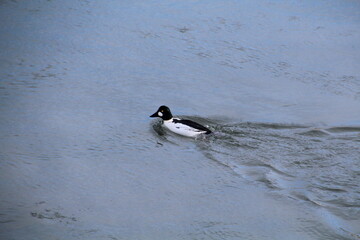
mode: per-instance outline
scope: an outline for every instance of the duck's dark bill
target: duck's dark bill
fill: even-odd
[[[156,111],[155,113],[150,116],[151,117],[158,117],[158,115]]]

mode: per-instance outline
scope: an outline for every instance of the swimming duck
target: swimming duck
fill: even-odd
[[[177,118],[174,118],[169,108],[168,107],[163,105],[164,106],[160,106],[158,110],[153,114],[149,117],[158,117],[162,119],[163,121],[163,125],[168,129],[173,132],[183,136],[191,137],[195,137],[201,134],[210,134],[211,132],[212,131],[205,127],[200,124],[190,120]]]

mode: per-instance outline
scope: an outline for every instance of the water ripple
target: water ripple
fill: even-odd
[[[360,178],[359,174],[360,166],[358,159],[358,145],[360,128],[351,126],[341,126],[321,128],[296,124],[266,123],[246,122],[217,124],[212,119],[192,118],[197,121],[208,123],[210,128],[215,132],[211,137],[200,141],[195,141],[199,149],[205,156],[221,165],[225,166],[246,179],[264,185],[270,189],[278,191],[287,196],[313,203],[318,206],[330,209],[337,208],[344,218],[360,218],[360,212],[354,209],[359,208],[359,186]],[[162,132],[158,129],[160,135],[166,135],[166,132]],[[299,181],[304,183],[299,186]]]

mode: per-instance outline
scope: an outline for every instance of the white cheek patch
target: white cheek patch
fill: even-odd
[[[163,116],[163,113],[159,112],[158,111],[158,116],[161,117]]]

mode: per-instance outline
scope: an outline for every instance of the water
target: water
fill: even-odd
[[[213,1],[209,2],[193,1],[40,1],[0,1],[0,107],[0,179],[0,239],[360,239],[360,160],[359,153],[360,131],[360,18],[360,4],[355,1]],[[204,139],[189,139],[163,131],[159,121],[148,118],[162,104],[168,105],[176,116],[183,116],[209,126],[216,133]]]

